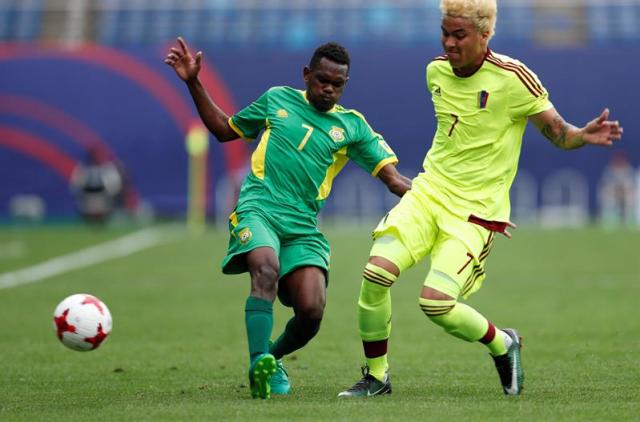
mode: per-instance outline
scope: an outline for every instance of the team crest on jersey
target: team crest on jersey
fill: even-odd
[[[238,233],[238,238],[241,244],[245,244],[251,239],[252,235],[251,230],[247,227],[243,229]]]
[[[478,93],[478,100],[479,108],[483,109],[486,108],[488,100],[489,94],[487,91],[483,90]]]
[[[438,86],[436,86],[433,91],[433,95],[437,96],[441,96],[441,88]]]
[[[329,134],[334,141],[337,142],[341,142],[345,140],[345,137],[344,135],[345,129],[334,126],[331,126],[333,127],[329,130]]]
[[[286,110],[284,109],[279,109],[277,112],[277,117],[283,118],[287,118],[288,116],[288,114]]]

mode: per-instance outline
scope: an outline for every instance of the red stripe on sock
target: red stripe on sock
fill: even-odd
[[[495,337],[496,333],[496,329],[494,325],[489,321],[489,326],[486,333],[479,341],[480,342],[485,345],[490,343]]]
[[[383,356],[387,353],[387,347],[388,339],[383,339],[385,340],[375,341],[369,342],[363,341],[363,345],[364,351],[366,358],[374,358],[378,357]]]

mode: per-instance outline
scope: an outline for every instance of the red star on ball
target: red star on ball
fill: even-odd
[[[56,325],[57,331],[57,335],[60,340],[62,340],[63,334],[64,332],[68,332],[75,333],[77,328],[73,325],[70,325],[67,320],[67,316],[69,312],[69,309],[66,309],[61,316],[57,317],[54,316],[54,322]]]
[[[101,322],[98,326],[97,332],[96,336],[92,337],[88,337],[83,340],[85,341],[92,344],[92,350],[97,348],[107,337],[109,335],[108,333],[104,333]]]
[[[81,304],[84,305],[90,304],[95,305],[101,314],[104,314],[103,309],[103,308],[100,301],[95,297],[90,295],[86,295],[85,298]]]

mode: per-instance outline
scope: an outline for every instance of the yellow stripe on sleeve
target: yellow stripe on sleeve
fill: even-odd
[[[375,177],[376,177],[378,173],[385,165],[390,164],[394,164],[398,162],[398,160],[396,156],[392,156],[385,159],[379,162],[372,172],[371,175]]]
[[[238,134],[241,138],[251,140],[255,139],[256,138],[251,138],[246,136],[240,128],[233,122],[232,118],[231,116],[228,120],[228,123],[232,130]]]

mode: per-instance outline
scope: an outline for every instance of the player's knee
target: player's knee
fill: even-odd
[[[451,298],[447,299],[437,298],[439,299],[420,297],[419,302],[419,306],[425,315],[436,324],[441,325],[445,322],[450,312],[455,306],[457,302],[456,299]]]
[[[454,308],[457,302],[458,291],[459,289],[455,281],[446,274],[436,270],[432,270],[427,277],[422,289],[419,301],[419,305],[423,312],[428,317],[434,322],[440,325],[445,321],[448,316],[450,311]]]
[[[261,297],[263,296],[271,298],[271,300],[275,299],[279,271],[277,267],[267,262],[256,265],[251,271],[252,287],[252,292]]]
[[[256,266],[252,273],[253,277],[265,283],[275,285],[278,279],[279,273],[279,269],[274,265],[268,262],[264,262]]]
[[[365,274],[367,271],[367,267],[369,267],[369,271],[374,273],[383,272],[384,274],[389,273],[393,277],[397,278],[400,274],[400,270],[396,264],[386,258],[379,256],[370,256],[367,264],[365,267]]]

